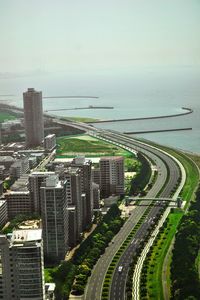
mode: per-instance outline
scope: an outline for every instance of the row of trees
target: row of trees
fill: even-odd
[[[91,273],[92,268],[96,263],[102,253],[104,253],[105,249],[114,236],[120,229],[124,222],[120,216],[121,212],[116,204],[114,204],[107,213],[102,219],[98,225],[89,237],[81,243],[79,248],[76,250],[72,259],[66,262],[64,262],[58,267],[48,270],[48,274],[50,277],[50,279],[56,283],[56,299],[61,300],[68,299],[71,290],[73,295],[80,295],[84,293],[84,290],[87,283],[87,280]]]
[[[151,176],[151,168],[149,163],[147,159],[140,153],[138,153],[138,159],[141,164],[141,168],[139,173],[132,179],[130,188],[129,195],[137,194],[142,192],[149,181]]]
[[[179,225],[177,233],[175,237],[175,242],[173,252],[171,268],[171,276],[172,282],[171,295],[172,299],[200,299],[200,284],[198,270],[196,266],[196,259],[198,255],[200,246],[200,186],[196,193],[196,197],[195,201],[192,201],[189,210],[187,214],[183,216]]]
[[[103,218],[98,227],[97,226],[92,235],[87,238],[80,246],[77,250],[73,258],[73,263],[79,266],[77,271],[77,275],[75,276],[75,280],[74,284],[72,288],[72,294],[77,295],[83,294],[84,290],[87,280],[91,273],[92,268],[96,263],[100,256],[100,255],[104,253],[106,248],[111,240],[120,229],[124,222],[120,216],[121,212],[116,204],[114,204]]]

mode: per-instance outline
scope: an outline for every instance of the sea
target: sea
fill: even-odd
[[[87,117],[101,120],[148,117],[176,114],[183,112],[182,107],[187,107],[193,110],[193,114],[170,118],[116,122],[96,124],[92,124],[98,128],[110,129],[124,132],[177,129],[186,128],[193,128],[191,130],[138,134],[131,136],[152,141],[186,151],[200,154],[200,68],[195,66],[176,66],[170,67],[166,66],[152,67],[145,67],[125,68],[110,70],[86,71],[87,70],[75,71],[37,72],[26,74],[1,74],[0,79],[0,101],[15,105],[22,107],[23,92],[29,87],[33,87],[37,90],[41,90],[44,97],[54,97],[56,98],[43,99],[43,109],[52,115],[70,117]],[[73,109],[87,106],[110,106],[114,109]],[[68,96],[68,98],[59,98],[59,96]],[[78,96],[86,96],[84,99]],[[69,109],[60,111],[59,109]]]

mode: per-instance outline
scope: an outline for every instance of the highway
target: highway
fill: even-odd
[[[104,130],[97,129],[85,124],[55,120],[59,123],[66,124],[85,130],[87,133],[102,139],[113,143],[126,149],[131,152],[139,151],[155,163],[158,171],[158,175],[152,188],[148,193],[146,197],[152,198],[157,196],[160,191],[159,197],[169,198],[172,191],[177,185],[180,175],[179,167],[171,157],[156,148],[140,142],[113,131],[111,132]],[[84,297],[85,300],[100,300],[101,298],[102,288],[105,275],[113,257],[123,242],[132,230],[146,210],[146,207],[142,206],[137,206],[132,212],[129,218],[119,232],[114,238],[105,252],[97,262],[93,269],[87,285]],[[147,234],[148,229],[152,223],[153,218],[158,214],[161,208],[157,206],[156,207],[152,207],[146,219],[137,231],[133,239],[122,256],[121,257],[114,273],[110,293],[110,299],[115,300],[120,300],[125,299],[125,294],[126,280],[132,255],[136,252],[139,247],[140,241],[144,239]],[[119,275],[118,268],[119,265],[123,265],[123,270]]]
[[[146,217],[146,222],[141,225],[132,241],[123,254],[120,259],[117,265],[113,276],[112,283],[110,291],[110,299],[114,300],[118,300],[125,299],[125,294],[126,280],[129,269],[129,265],[131,261],[131,258],[136,251],[139,247],[139,241],[147,236],[148,232],[148,229],[151,224],[151,220],[159,213],[160,208],[156,206],[152,208],[147,218]],[[180,174],[180,170],[175,162],[172,158],[156,149],[150,148],[149,150],[149,146],[143,145],[144,148],[140,150],[142,152],[147,149],[152,152],[163,160],[168,167],[169,174],[167,183],[165,187],[161,193],[159,197],[169,197],[172,190],[176,187]],[[126,142],[126,145],[130,147],[139,146],[141,142],[131,141],[127,138],[122,137],[123,142]],[[118,272],[118,267],[123,265],[123,272],[121,273]],[[152,190],[145,196],[148,197],[152,196]],[[156,193],[154,193],[153,196],[156,197]],[[119,135],[117,134],[119,141]],[[162,167],[160,170],[164,170]],[[157,185],[157,183],[154,184]]]
[[[128,150],[139,151],[147,156],[156,163],[156,166],[159,174],[155,183],[149,192],[146,197],[155,197],[162,188],[167,179],[167,170],[166,163],[170,171],[170,175],[169,180],[161,195],[163,197],[168,197],[176,184],[179,177],[179,170],[174,161],[165,154],[156,149],[152,149],[150,146],[141,144],[133,139],[125,137],[120,134],[106,133],[104,132],[101,138],[110,140],[114,143],[121,145],[123,144],[124,148],[128,148]],[[111,262],[114,255],[117,251],[122,243],[136,224],[145,211],[146,207],[136,207],[133,211],[128,221],[124,225],[120,231],[115,237],[112,244],[107,248],[105,253],[97,263],[92,272],[92,274],[89,280],[85,295],[85,299],[89,300],[92,299],[101,299],[102,284],[108,267]],[[123,272],[120,274],[116,271],[113,278],[110,294],[110,299],[124,299],[124,293],[127,273],[129,268],[130,258],[139,246],[139,241],[144,238],[151,223],[152,218],[159,212],[160,208],[158,206],[152,208],[146,220],[139,229],[136,234],[130,245],[127,249],[126,253],[122,256],[116,269],[117,270],[118,266],[123,265]]]

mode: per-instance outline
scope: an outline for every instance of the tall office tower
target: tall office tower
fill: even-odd
[[[41,214],[41,203],[40,188],[42,184],[46,179],[49,176],[55,174],[54,172],[32,172],[29,176],[29,182],[28,186],[30,194],[32,211],[33,212]]]
[[[1,299],[6,300],[10,299],[15,300],[24,300],[28,299],[37,300],[45,300],[44,277],[43,255],[43,251],[42,234],[41,229],[34,229],[30,230],[14,230],[10,238],[5,235],[0,235],[0,252],[1,256],[0,269],[0,291]]]
[[[65,258],[68,246],[68,216],[67,211],[66,188],[66,181],[59,181],[58,175],[50,175],[42,185],[40,189],[41,195],[41,203],[42,223],[43,233],[44,249],[45,259],[50,262],[57,262]]]
[[[86,207],[82,209],[85,211],[85,214],[83,218],[84,222],[84,228],[91,224],[93,215],[93,201],[92,182],[92,177],[91,172],[92,162],[89,160],[87,160],[83,157],[78,157],[73,160],[71,165],[79,168],[81,172],[81,192],[85,194],[86,199],[85,200]]]
[[[101,193],[101,197],[108,197],[113,194],[118,195],[124,194],[124,158],[122,157],[102,157],[100,160],[101,183],[100,189]]]
[[[76,214],[77,232],[76,234],[79,239],[81,233],[83,230],[83,222],[84,218],[83,211],[83,205],[81,195],[81,172],[80,168],[74,167],[70,167],[66,169],[65,170],[65,177],[67,181],[67,200],[68,206],[75,206]]]
[[[32,147],[39,146],[41,143],[44,137],[44,123],[43,118],[42,97],[42,92],[35,91],[34,88],[28,88],[28,91],[23,93],[24,111],[24,121],[26,140],[26,146],[28,147]]]

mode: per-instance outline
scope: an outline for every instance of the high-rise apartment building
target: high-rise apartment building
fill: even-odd
[[[26,140],[26,146],[29,147],[33,147],[37,146],[41,144],[44,137],[44,123],[43,118],[42,97],[42,92],[35,91],[34,88],[28,88],[28,91],[27,91],[23,93],[24,111],[24,121]]]
[[[41,214],[41,203],[40,188],[42,184],[46,179],[49,176],[55,174],[54,172],[41,172],[37,171],[39,172],[32,172],[29,176],[29,182],[28,186],[30,193],[31,202],[32,212],[38,213]]]
[[[117,157],[112,156],[114,157],[102,157],[100,160],[100,165],[101,183],[100,188],[101,194],[101,198],[108,197],[113,194],[115,195],[119,195],[124,194],[124,158],[119,156]]]
[[[31,230],[15,230],[9,238],[5,235],[0,235],[0,254],[1,258],[0,263],[0,299],[7,300],[24,300],[28,299],[37,300],[45,300],[44,277],[43,254],[42,234],[41,229],[33,229]]]
[[[68,215],[67,211],[66,188],[66,181],[60,181],[57,175],[50,175],[45,181],[42,185],[40,189],[41,193],[41,205],[42,223],[43,233],[44,249],[45,259],[50,262],[50,261],[55,262],[64,259],[66,253],[68,248]]]
[[[67,186],[66,184],[67,190],[67,200],[68,206],[75,206],[76,214],[76,225],[77,231],[76,235],[79,239],[81,232],[83,231],[83,227],[84,221],[83,223],[84,218],[83,211],[83,205],[81,195],[82,195],[81,190],[81,171],[79,168],[75,167],[70,167],[65,169],[65,177],[67,181]]]
[[[29,191],[9,191],[3,195],[7,203],[8,217],[9,219],[13,219],[14,218],[18,215],[20,214],[24,215],[28,215],[32,213],[31,202],[30,195]]]
[[[90,160],[86,160],[85,157],[76,157],[72,162],[71,166],[75,166],[79,168],[80,169],[81,179],[81,192],[85,194],[85,203],[86,207],[83,207],[83,211],[85,212],[83,219],[84,220],[84,224],[83,226],[84,228],[91,224],[93,215],[93,201],[92,182],[92,163]]]
[[[56,145],[56,135],[54,134],[51,134],[47,135],[44,139],[44,149],[47,151],[53,151],[51,150],[55,149]]]

